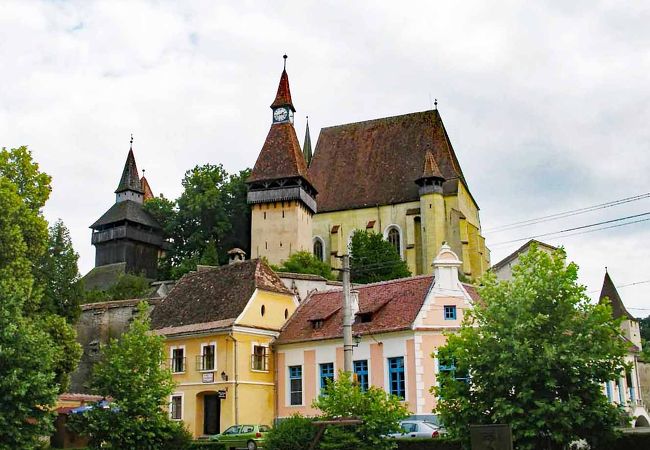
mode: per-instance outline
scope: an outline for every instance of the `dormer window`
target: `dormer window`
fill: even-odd
[[[372,321],[372,313],[370,312],[367,312],[363,313],[358,313],[357,316],[357,323],[368,323]]]
[[[316,330],[317,329],[321,329],[323,325],[324,321],[323,319],[316,319],[311,321],[312,323],[312,328]]]

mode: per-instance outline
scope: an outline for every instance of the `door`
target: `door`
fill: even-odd
[[[218,398],[218,394],[206,394],[204,397],[204,435],[212,435],[220,433],[220,399]]]

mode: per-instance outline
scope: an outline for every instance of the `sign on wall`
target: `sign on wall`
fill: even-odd
[[[214,381],[214,372],[210,372],[206,373],[203,373],[202,376],[202,382],[205,383],[213,383]]]

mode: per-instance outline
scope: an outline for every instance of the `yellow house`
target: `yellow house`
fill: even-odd
[[[262,424],[271,425],[275,416],[275,403],[273,358],[269,358],[269,345],[279,334],[280,329],[295,310],[298,303],[294,294],[286,288],[279,277],[264,263],[258,259],[231,263],[227,266],[203,268],[182,277],[172,291],[152,312],[152,327],[156,333],[165,336],[170,368],[177,386],[169,401],[169,414],[173,420],[182,420],[194,437],[216,434],[235,424]]]
[[[431,263],[443,242],[447,242],[463,262],[461,272],[470,277],[481,276],[490,267],[490,255],[481,232],[478,204],[471,193],[457,157],[437,109],[329,127],[322,129],[312,156],[310,135],[307,127],[304,148],[301,153],[294,125],[294,108],[286,69],[282,73],[276,97],[271,107],[273,112],[271,128],[247,182],[249,186],[248,201],[252,208],[251,257],[264,257],[274,264],[280,264],[296,251],[308,250],[333,267],[340,267],[339,255],[346,253],[350,238],[357,229],[381,233],[393,245],[415,275],[432,273]]]

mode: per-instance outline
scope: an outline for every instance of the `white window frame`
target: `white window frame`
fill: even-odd
[[[216,341],[212,341],[212,342],[201,343],[200,357],[201,359],[201,365],[203,365],[203,362],[204,348],[208,346],[214,346],[214,352],[213,369],[207,370],[199,370],[199,372],[216,372],[217,370],[217,345]]]
[[[251,361],[250,368],[251,372],[264,373],[269,373],[270,370],[269,365],[270,353],[269,344],[267,343],[251,342]],[[266,362],[267,366],[267,370],[261,370],[253,369],[252,358],[254,354],[254,351],[256,346],[258,347],[262,347],[266,348],[267,361]]]
[[[388,235],[391,229],[395,229],[397,230],[399,234],[400,257],[403,261],[404,259],[404,234],[400,226],[396,224],[389,224],[384,230],[383,234],[384,240],[388,241]]]
[[[171,363],[170,365],[170,369],[172,374],[183,374],[187,372],[187,357],[186,346],[184,345],[179,345],[177,346],[171,346],[170,349],[169,359]],[[179,372],[175,372],[173,367],[173,363],[174,357],[173,358],[174,350],[178,350],[176,349],[182,349],[183,351],[183,357],[185,360],[184,366],[184,370]]]
[[[169,416],[170,420],[177,421],[182,421],[185,407],[184,404],[184,393],[182,392],[175,392],[170,395],[169,408]],[[173,418],[172,413],[172,406],[174,397],[181,397],[180,418]]]

